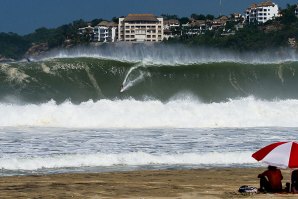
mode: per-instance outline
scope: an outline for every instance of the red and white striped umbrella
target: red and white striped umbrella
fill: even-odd
[[[253,154],[252,157],[259,161],[263,162],[269,165],[286,168],[298,168],[298,143],[296,142],[278,142],[269,145],[261,149]]]

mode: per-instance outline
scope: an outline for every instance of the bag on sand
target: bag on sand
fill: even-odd
[[[255,187],[244,185],[240,187],[238,191],[241,193],[257,193],[258,191],[259,190]]]

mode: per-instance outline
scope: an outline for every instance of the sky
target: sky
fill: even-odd
[[[217,16],[221,14],[227,15],[233,13],[243,13],[247,7],[253,3],[258,3],[264,1],[264,0],[0,0],[0,32],[14,32],[22,35],[34,32],[34,30],[41,27],[54,28],[64,24],[68,24],[75,20],[81,19],[88,21],[97,18],[102,18],[110,20],[113,17],[125,16],[130,13],[151,13],[156,15],[167,14],[175,14],[180,17],[189,16],[193,13],[200,14],[211,14]],[[285,8],[287,4],[297,4],[298,0],[272,0],[282,8]]]

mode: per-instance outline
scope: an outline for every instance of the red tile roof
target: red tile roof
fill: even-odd
[[[158,20],[156,16],[152,14],[129,14],[124,20],[125,22],[140,21],[156,22],[158,22]]]

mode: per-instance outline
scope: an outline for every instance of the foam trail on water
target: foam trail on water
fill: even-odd
[[[122,86],[120,92],[124,92],[126,90],[130,87],[131,87],[131,84],[127,83],[127,79],[132,71],[138,68],[138,64],[137,66],[134,66],[130,68],[126,75],[122,84]]]
[[[90,81],[96,90],[98,95],[100,98],[104,98],[104,95],[103,95],[101,90],[94,76],[92,75],[94,74],[91,74],[89,67],[85,67],[86,72],[90,80]]]
[[[140,72],[140,75],[136,78],[132,80],[128,81],[127,80],[123,82],[122,87],[120,91],[121,92],[123,92],[127,90],[135,85],[139,83],[144,79],[145,75],[143,72]]]
[[[31,104],[26,105],[4,104],[0,104],[0,126],[9,126],[13,127],[18,126],[53,127],[78,128],[200,128],[247,127],[273,127],[277,126],[284,127],[298,127],[298,100],[263,101],[248,97],[249,98],[236,99],[225,102],[206,104],[191,98],[179,99],[175,99],[165,103],[156,100],[140,101],[131,99],[123,100],[102,100],[95,102],[89,101],[76,105],[68,101],[58,105],[53,101],[39,105]]]
[[[256,162],[251,156],[251,152],[228,152],[222,153],[218,152],[214,152],[198,154],[194,153],[180,154],[161,154],[155,155],[142,152],[131,152],[133,153],[113,154],[88,154],[66,155],[59,155],[48,157],[39,157],[17,158],[0,158],[0,168],[8,170],[34,170],[46,168],[84,167],[107,166],[124,165],[131,166],[154,165],[214,165],[212,166],[221,165],[246,164],[255,164]]]
[[[150,75],[145,72],[139,71],[136,77],[132,78],[129,78],[131,74],[135,70],[141,66],[143,66],[142,62],[141,64],[138,64],[130,68],[126,75],[122,84],[122,86],[120,92],[123,92],[134,86],[139,83],[143,80],[144,80],[145,76],[149,76]]]

